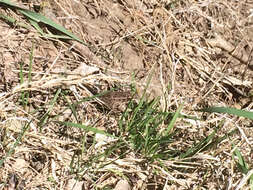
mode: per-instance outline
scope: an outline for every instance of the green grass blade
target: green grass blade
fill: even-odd
[[[215,133],[216,135],[217,130],[214,130],[210,135],[205,138],[196,145],[191,148],[190,148],[184,153],[179,156],[180,158],[184,158],[192,156],[198,152],[199,152],[205,148],[214,137]]]
[[[20,22],[19,22],[14,18],[1,14],[0,13],[0,18],[3,19],[9,23],[15,26],[23,27],[24,28],[28,29],[29,27],[29,25],[24,24],[26,23]]]
[[[117,138],[116,136],[110,134],[96,128],[95,127],[87,126],[81,124],[69,122],[64,122],[56,121],[59,123],[69,127],[74,127],[82,129],[88,132],[91,132],[105,135],[110,137]]]
[[[35,21],[31,19],[29,20],[32,26],[43,36],[45,35],[42,29],[39,25],[38,22]]]
[[[131,119],[132,120],[130,121],[134,121],[137,114],[140,110],[142,106],[144,103],[147,90],[152,78],[154,70],[153,72],[152,70],[152,72],[148,77],[147,83],[145,87],[141,98],[138,104],[138,105],[134,111]],[[131,126],[132,124],[131,122],[130,123],[129,125]]]
[[[75,103],[69,101],[63,92],[63,97],[67,103],[72,112],[72,113],[74,116],[76,120],[76,122],[78,122],[78,118],[76,108]]]
[[[21,86],[24,82],[23,68],[23,62],[20,62],[20,71],[19,73],[20,81]]]
[[[21,132],[13,145],[13,146],[8,152],[6,156],[0,160],[0,168],[1,168],[4,162],[15,150],[15,149],[21,141],[22,138],[27,130],[29,129],[31,121],[29,123],[25,124],[21,131]]]
[[[20,62],[20,69],[19,74],[20,82],[21,86],[24,82],[23,68],[23,62]],[[23,97],[22,100],[23,102]],[[22,91],[22,93],[23,93],[23,92]]]
[[[28,80],[29,84],[32,80],[31,76],[32,70],[33,57],[34,53],[34,41],[32,44],[32,47],[29,58],[29,65]]]
[[[32,70],[33,55],[34,49],[34,44],[33,42],[32,47],[29,57],[29,65],[28,78],[28,82],[29,84],[32,80],[31,76]],[[24,108],[26,108],[28,104],[29,100],[30,93],[28,92],[23,92],[21,93],[22,99],[22,103]],[[23,70],[23,64],[20,68],[20,78],[23,84],[24,81]]]
[[[253,173],[250,178],[250,190],[253,190]]]
[[[180,115],[180,113],[183,107],[183,103],[182,106],[181,104],[175,113],[167,128],[165,132],[166,137],[167,136],[175,124],[176,120]]]
[[[2,3],[8,6],[10,6],[14,8],[19,8],[17,9],[22,8],[14,4],[8,0],[0,0],[0,3]]]
[[[243,173],[246,174],[247,174],[249,170],[248,166],[243,157],[241,153],[237,147],[236,148],[234,144],[233,143],[233,148],[235,147],[235,149],[233,153],[238,159],[238,163],[237,161],[238,166]]]
[[[50,26],[55,29],[72,38],[72,39],[77,41],[85,45],[86,45],[85,42],[78,38],[78,37],[67,30],[62,26],[56,23],[50,19],[38,13],[22,8],[12,3],[8,0],[0,0],[0,3],[4,3],[6,5],[19,10],[21,13],[30,19],[38,23],[43,23],[49,26]]]
[[[213,147],[217,147],[217,145],[234,134],[239,130],[236,128],[232,130],[226,134],[221,137],[216,138],[215,141],[213,141],[206,146],[203,150],[203,151]],[[224,122],[223,120],[222,123],[219,128],[221,128],[223,126]]]
[[[43,37],[50,38],[65,39],[71,40],[72,38],[68,36],[62,35],[47,34],[45,33],[44,32],[40,26],[39,26],[38,22],[35,21],[31,19],[29,20],[31,24]]]
[[[70,32],[60,25],[54,22],[50,19],[42,15],[28,10],[22,9],[20,9],[20,12],[29,18],[35,21],[40,22],[41,22],[50,26],[66,35],[79,42],[83,44],[86,44],[81,40],[75,35]]]
[[[212,107],[208,108],[205,108],[200,110],[196,110],[199,111],[203,112],[216,113],[214,112],[219,113],[225,113],[235,115],[241,117],[243,117],[253,120],[253,112],[242,110],[234,108],[222,107]]]
[[[28,100],[26,97],[27,97],[27,92],[23,91],[21,91],[21,101],[24,108],[26,107]],[[23,64],[25,63],[21,62],[20,63],[20,73],[19,71],[20,82],[21,86],[24,82],[24,78],[23,69]]]
[[[144,133],[145,143],[144,145],[145,155],[151,154],[149,153],[152,152],[153,148],[151,148],[155,145],[156,148],[159,144],[160,143],[152,143],[154,142],[154,138],[155,132],[154,130],[158,127],[153,124],[152,125],[153,121],[157,120],[159,116],[155,117],[151,117],[153,116],[149,117],[148,121],[143,125],[146,126]]]
[[[47,111],[42,117],[39,123],[40,130],[41,128],[47,121],[49,117],[49,114],[52,112],[54,105],[56,102],[58,98],[60,93],[61,93],[61,89],[58,89],[53,99],[50,103],[50,106]]]

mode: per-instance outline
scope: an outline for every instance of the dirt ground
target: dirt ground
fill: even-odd
[[[245,176],[236,166],[232,155],[233,149],[231,141],[239,148],[250,168],[252,164],[253,123],[245,119],[224,115],[204,115],[193,110],[210,106],[226,106],[249,110],[253,109],[253,91],[252,87],[253,79],[253,1],[247,0],[238,1],[222,0],[212,1],[178,0],[172,1],[152,0],[54,0],[39,2],[35,0],[20,0],[15,3],[31,10],[38,11],[72,32],[85,42],[88,46],[72,41],[42,37],[21,14],[7,7],[1,6],[1,14],[8,15],[31,27],[26,28],[0,20],[0,43],[0,116],[1,120],[0,157],[5,157],[19,135],[25,121],[31,121],[31,127],[13,153],[6,159],[0,170],[0,189],[12,190],[10,184],[19,182],[19,189],[71,189],[76,184],[73,189],[114,189],[120,179],[127,179],[131,189],[238,189]],[[95,166],[91,164],[87,170],[79,171],[73,166],[75,153],[83,146],[87,146],[87,160],[79,164],[86,165],[97,150],[90,146],[82,144],[87,135],[83,130],[63,127],[49,121],[41,124],[41,120],[50,108],[50,114],[61,121],[76,120],[70,110],[65,109],[64,97],[51,109],[51,103],[60,88],[66,93],[66,100],[71,103],[116,87],[120,90],[107,99],[102,99],[111,110],[122,110],[118,104],[124,104],[130,91],[130,84],[135,83],[139,97],[141,95],[150,75],[153,75],[148,88],[149,99],[161,96],[161,110],[174,111],[184,102],[182,113],[207,119],[203,121],[179,121],[175,127],[182,132],[176,137],[177,143],[172,145],[180,150],[193,144],[210,133],[224,119],[224,126],[216,133],[220,137],[234,129],[239,129],[236,134],[220,143],[213,149],[201,152],[192,157],[192,162],[181,167],[174,165],[174,161],[168,161],[168,171],[154,172],[155,166],[145,167],[134,155],[130,156],[132,160],[122,159],[122,163],[115,163],[110,167]],[[76,107],[78,122],[95,126],[102,130],[116,130],[118,121],[98,108],[99,101],[95,100]],[[28,106],[23,107],[20,101],[20,94],[25,91],[31,91]],[[44,32],[56,32],[48,27],[43,26]],[[28,75],[31,61],[32,62],[31,82]],[[21,85],[20,70],[23,71],[24,81]],[[116,166],[119,172],[114,172]]]

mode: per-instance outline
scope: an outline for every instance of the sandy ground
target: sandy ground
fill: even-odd
[[[38,2],[31,0],[23,0],[15,3],[28,9],[38,11],[69,30],[85,42],[88,46],[72,41],[47,38],[41,36],[22,15],[11,9],[1,6],[1,14],[8,15],[29,26],[25,28],[2,19],[0,23],[1,42],[0,47],[0,114],[1,118],[0,157],[6,158],[0,170],[0,189],[69,189],[76,185],[73,189],[114,189],[120,179],[126,179],[132,189],[234,189],[239,188],[244,176],[232,156],[234,150],[231,141],[240,151],[251,169],[252,163],[252,121],[227,115],[201,114],[193,110],[209,106],[228,106],[243,109],[252,110],[253,61],[252,56],[253,40],[253,2],[220,0],[216,1],[157,1],[123,0],[119,1],[107,0],[60,0]],[[89,125],[93,125],[102,130],[118,132],[117,116],[131,96],[129,85],[135,83],[138,93],[136,99],[142,94],[149,75],[153,76],[148,88],[148,94],[150,99],[161,95],[161,110],[174,111],[184,102],[183,113],[206,119],[202,121],[179,121],[175,127],[180,132],[173,138],[177,141],[170,146],[176,149],[184,151],[211,133],[224,119],[224,123],[217,133],[218,138],[236,128],[238,131],[212,148],[195,154],[186,165],[183,160],[167,161],[167,171],[157,169],[154,173],[156,163],[148,167],[134,152],[119,160],[123,163],[115,163],[111,157],[109,167],[102,167],[104,160],[91,161],[98,153],[92,144],[92,135],[77,128],[67,128],[50,121],[56,118],[60,121],[75,121]],[[65,105],[113,88],[119,88],[117,92],[105,97],[80,104],[76,107],[77,117]],[[23,126],[31,120],[30,127],[12,154],[7,157]],[[29,92],[29,100],[26,106],[22,105],[20,98],[23,92]],[[79,163],[75,157],[83,145],[86,149]],[[66,96],[61,96],[53,107],[51,103],[59,90]],[[45,32],[56,32],[49,27],[41,26]],[[31,79],[29,83],[29,63],[31,63]],[[50,112],[50,117],[46,120],[40,119]],[[19,78],[22,69],[24,77],[24,82]],[[72,165],[78,163],[79,167]],[[113,111],[108,113],[108,109]]]

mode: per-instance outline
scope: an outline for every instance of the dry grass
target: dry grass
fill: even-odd
[[[253,2],[221,0],[215,1],[155,1],[125,0],[121,1],[103,0],[86,1],[60,0],[52,0],[47,2],[43,0],[42,13],[71,31],[88,44],[88,47],[73,41],[42,38],[23,16],[8,8],[1,6],[1,13],[17,19],[17,23],[11,24],[2,19],[0,23],[1,40],[0,85],[0,156],[1,160],[0,175],[0,189],[18,189],[17,183],[20,189],[113,189],[119,180],[126,179],[133,189],[249,189],[248,180],[252,173],[252,121],[223,114],[201,114],[194,109],[212,106],[227,106],[252,110],[253,105],[252,101],[253,63],[252,59],[253,37]],[[154,75],[147,89],[148,101],[161,95],[159,108],[165,112],[174,112],[184,103],[181,113],[204,119],[198,120],[180,118],[173,127],[171,141],[168,148],[174,155],[165,159],[154,159],[154,155],[143,155],[140,150],[134,149],[129,132],[122,133],[119,122],[123,114],[107,103],[118,104],[116,100],[125,104],[125,97],[120,95],[104,103],[101,93],[116,88],[119,93],[130,92],[135,87],[140,97],[135,101],[139,102],[150,75]],[[181,156],[215,131],[213,139],[188,157]],[[245,173],[238,166],[238,155],[234,156],[235,150],[239,150],[245,160],[249,171]],[[35,5],[41,5],[35,1],[17,1],[20,5],[25,6],[32,10]],[[167,126],[168,120],[159,125],[160,131]],[[88,130],[82,126],[73,126],[74,123],[93,127]],[[118,137],[119,139],[102,135],[103,132]],[[44,31],[53,31],[45,26]],[[66,126],[67,121],[73,125]],[[23,24],[30,26],[24,29]],[[131,123],[130,118],[126,123]],[[237,131],[228,135],[233,130]]]

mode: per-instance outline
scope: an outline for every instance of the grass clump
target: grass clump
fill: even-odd
[[[171,141],[172,132],[170,134],[171,126],[168,122],[168,118],[172,116],[172,113],[166,112],[161,112],[159,109],[159,98],[154,99],[150,101],[144,101],[144,97],[136,107],[132,101],[129,105],[131,112],[125,111],[120,120],[119,125],[121,131],[121,135],[125,137],[125,141],[130,143],[132,148],[135,152],[140,154],[144,157],[149,159],[153,161],[158,158],[163,159],[167,159],[172,156],[175,155],[175,151],[168,151],[168,145]]]
[[[96,1],[92,2],[64,0],[57,2],[49,2],[51,17],[48,18],[34,11],[36,6],[33,2],[23,1],[16,5],[10,0],[0,0],[2,10],[0,17],[5,22],[1,24],[2,37],[1,94],[1,129],[0,189],[8,184],[7,176],[11,173],[21,177],[19,181],[27,180],[25,189],[52,188],[73,189],[73,181],[82,183],[83,189],[114,189],[118,180],[126,179],[134,189],[243,189],[246,184],[252,189],[252,127],[252,98],[250,94],[252,86],[252,74],[249,69],[251,65],[251,58],[248,47],[252,47],[246,33],[249,26],[250,8],[246,2],[221,1],[206,3],[197,3],[193,1],[154,2],[146,1],[139,5],[138,1]],[[118,113],[117,106],[111,104],[118,98],[109,93],[96,94],[121,84],[123,92],[131,82],[129,74],[135,71],[138,88],[143,86],[152,68],[154,73],[152,82],[146,88],[154,95],[164,96],[164,106],[168,106],[166,111],[161,111],[160,98],[147,99],[145,91],[139,101],[131,100],[125,110]],[[195,118],[182,115],[183,106],[186,113],[201,118],[196,111],[200,111],[219,114],[206,114],[206,119],[195,121]],[[125,104],[131,96],[118,97],[120,103]],[[233,108],[235,104],[248,109],[243,111]],[[15,125],[19,120],[32,122]],[[180,105],[177,101],[183,99],[185,103]],[[218,105],[232,107],[209,107]],[[207,105],[207,109],[197,110]],[[25,176],[31,176],[28,181]],[[237,49],[242,53],[236,54]]]

